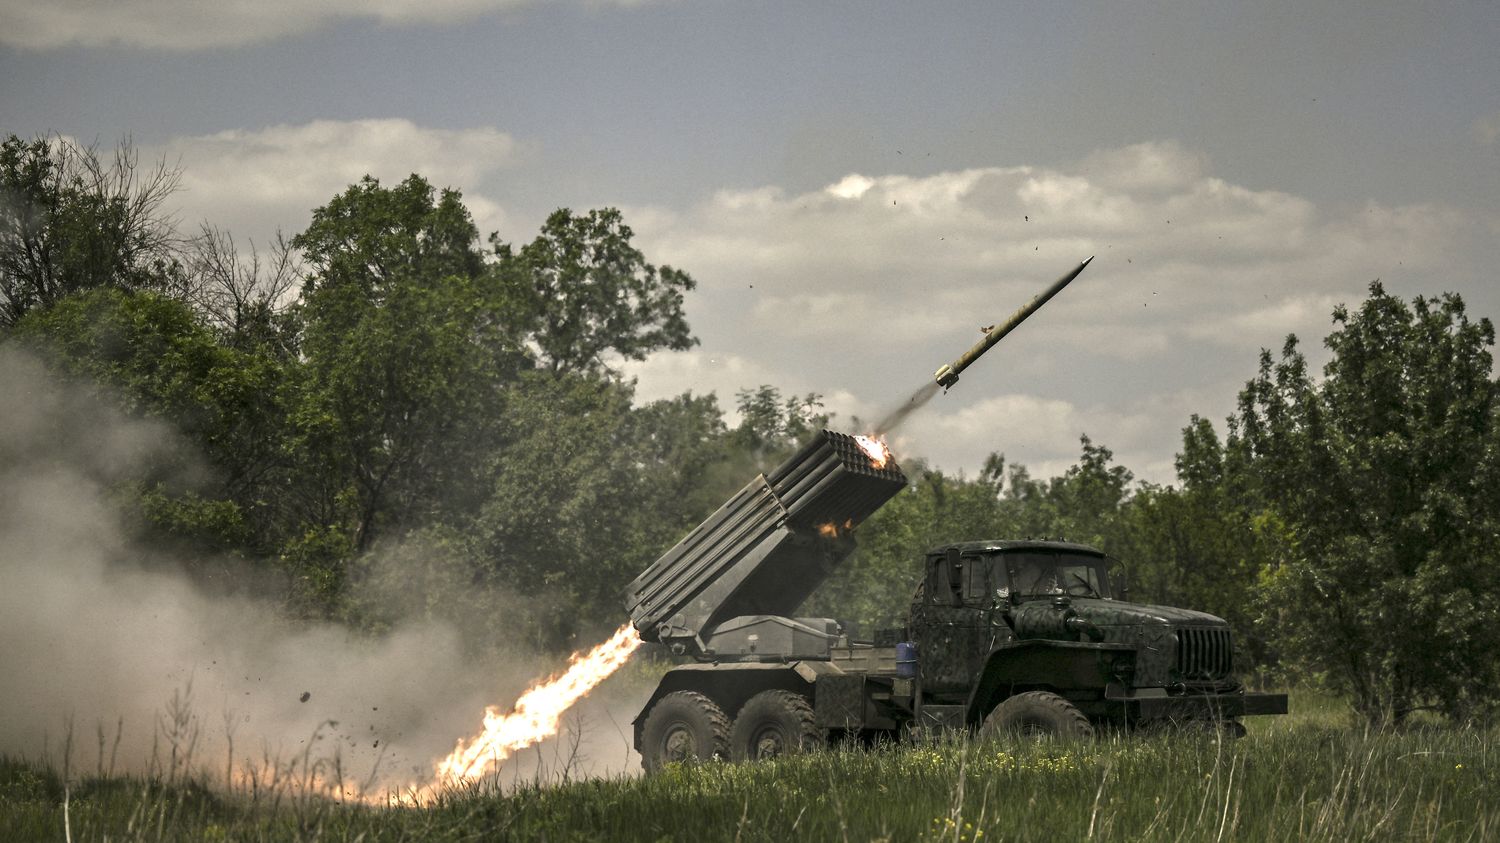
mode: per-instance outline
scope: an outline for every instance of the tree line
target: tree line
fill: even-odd
[[[640,402],[618,364],[695,343],[682,306],[695,281],[683,270],[648,262],[618,210],[555,211],[527,243],[481,237],[459,194],[414,175],[392,186],[367,177],[314,210],[309,227],[260,255],[211,225],[184,236],[164,209],[178,177],[165,163],[142,167],[128,143],[109,156],[63,139],[8,136],[0,147],[0,341],[40,353],[58,374],[97,386],[129,412],[166,421],[192,445],[131,478],[117,493],[137,535],[203,575],[227,565],[275,575],[289,617],[333,619],[377,635],[402,614],[462,619],[475,646],[504,646],[518,628],[535,648],[567,648],[620,623],[623,585],[755,474],[777,463],[828,419],[816,395],[785,395],[769,384],[738,392],[734,427],[714,394]],[[1175,485],[1141,483],[1103,446],[1084,436],[1078,461],[1059,476],[1041,479],[996,452],[974,478],[902,460],[914,483],[861,527],[858,550],[806,608],[874,627],[900,620],[927,548],[958,539],[1057,537],[1093,544],[1127,563],[1133,598],[1211,611],[1236,627],[1246,663],[1275,677],[1321,682],[1344,694],[1370,723],[1393,723],[1426,708],[1458,721],[1494,715],[1500,683],[1500,441],[1489,319],[1470,319],[1456,294],[1403,301],[1374,282],[1358,307],[1335,309],[1324,371],[1312,373],[1295,337],[1258,360],[1223,431],[1196,415],[1185,423]]]

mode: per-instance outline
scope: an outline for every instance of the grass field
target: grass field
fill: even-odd
[[[15,761],[0,761],[0,840],[325,840],[329,841],[506,840],[966,841],[1051,840],[1483,840],[1500,837],[1500,731],[1425,726],[1371,735],[1351,725],[1337,701],[1297,693],[1290,717],[1254,719],[1248,737],[1231,743],[1189,734],[1106,739],[1091,743],[1015,745],[959,741],[865,751],[841,750],[767,763],[674,768],[654,777],[566,782],[503,794],[481,788],[449,794],[435,807],[419,809],[348,806],[284,789],[224,792],[194,781],[170,783],[126,777],[76,777],[65,790],[60,772]]]

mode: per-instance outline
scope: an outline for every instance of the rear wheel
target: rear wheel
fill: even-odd
[[[737,761],[754,760],[796,754],[812,750],[824,744],[824,733],[815,726],[813,709],[806,697],[793,691],[769,690],[758,694],[745,703],[735,720],[730,739],[732,758]]]
[[[691,691],[676,691],[663,696],[651,709],[643,725],[641,746],[642,764],[646,772],[655,772],[670,762],[687,763],[720,760],[728,757],[729,720],[720,707],[704,694]]]
[[[1015,695],[1003,701],[985,719],[980,733],[987,737],[1018,737],[1026,739],[1092,739],[1095,733],[1094,727],[1078,708],[1059,695],[1043,691],[1033,691]]]

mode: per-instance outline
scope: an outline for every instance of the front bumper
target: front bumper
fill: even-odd
[[[1289,711],[1287,694],[1248,692],[1191,692],[1173,695],[1163,688],[1126,688],[1112,684],[1106,691],[1106,699],[1126,704],[1131,720],[1171,719],[1175,720],[1222,719],[1244,716],[1285,714]]]

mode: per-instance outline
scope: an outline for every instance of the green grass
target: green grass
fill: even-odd
[[[956,741],[864,751],[840,750],[766,763],[672,768],[654,777],[582,781],[503,794],[477,789],[448,795],[438,806],[422,809],[380,809],[343,805],[289,793],[217,793],[204,787],[125,778],[76,780],[68,790],[68,822],[74,840],[490,840],[946,840],[953,841],[1048,840],[1484,840],[1500,835],[1500,731],[1422,726],[1372,735],[1351,725],[1338,701],[1299,693],[1287,718],[1255,718],[1249,736],[1235,743],[1188,735],[1104,739],[1093,743],[1016,745]],[[0,766],[0,840],[59,840],[64,836],[63,783],[57,774],[32,765],[4,761]]]

